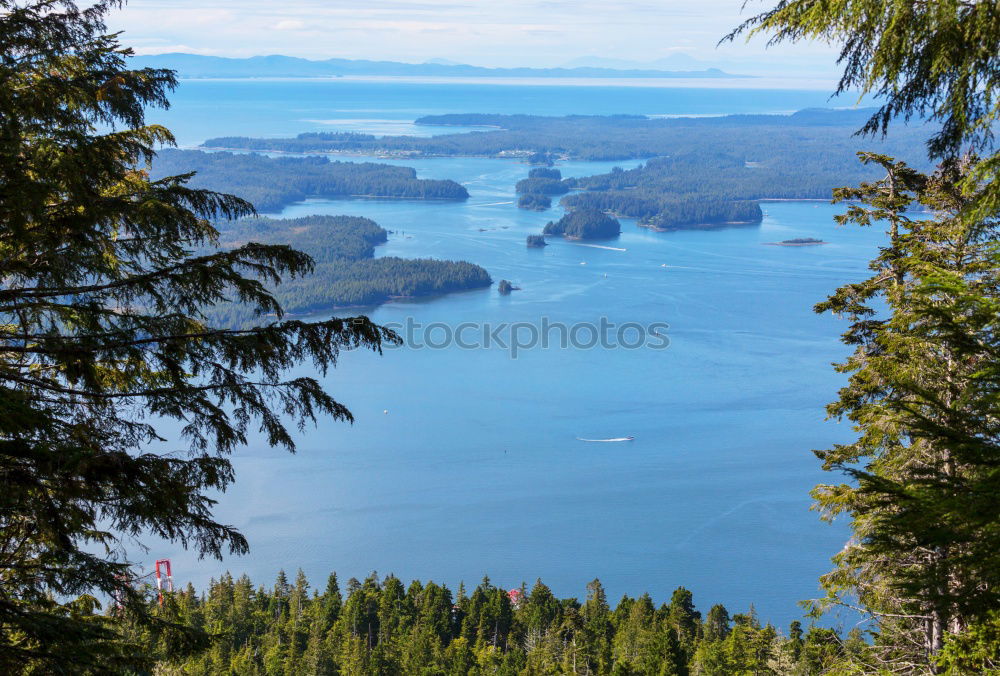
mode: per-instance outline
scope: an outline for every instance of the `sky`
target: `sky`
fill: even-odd
[[[646,62],[684,53],[708,66],[717,65],[733,72],[734,66],[745,66],[742,70],[805,68],[833,71],[833,50],[823,45],[801,45],[766,49],[762,39],[715,47],[720,38],[747,17],[770,6],[774,0],[751,0],[744,10],[742,0],[448,0],[134,0],[108,18],[111,29],[125,31],[124,42],[143,54],[178,52],[237,57],[282,54],[313,59],[338,58],[389,60],[418,63],[437,58],[484,66],[558,66],[586,56]]]

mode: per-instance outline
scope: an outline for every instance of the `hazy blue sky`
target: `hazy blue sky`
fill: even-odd
[[[111,18],[112,27],[126,30],[126,41],[143,54],[176,51],[228,56],[245,56],[279,53],[312,58],[367,58],[421,62],[435,57],[486,66],[535,65],[560,65],[577,57],[595,56],[648,62],[679,53],[728,66],[748,61],[773,68],[812,66],[829,67],[833,61],[830,49],[817,45],[765,50],[762,41],[715,47],[718,39],[745,17],[773,2],[752,2],[742,13],[740,0],[285,0],[134,0]]]

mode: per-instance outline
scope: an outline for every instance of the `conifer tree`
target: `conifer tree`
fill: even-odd
[[[769,44],[815,40],[839,47],[839,63],[844,67],[837,93],[871,94],[880,106],[861,131],[872,134],[885,133],[894,119],[928,118],[940,125],[927,144],[931,156],[939,160],[954,159],[969,152],[990,153],[965,176],[967,186],[985,182],[989,187],[978,195],[972,217],[982,217],[1000,209],[1000,150],[994,143],[995,126],[1000,117],[1000,3],[957,0],[929,0],[922,2],[901,2],[897,0],[781,0],[771,9],[752,17],[723,39],[732,41],[739,35],[766,35]]]
[[[827,516],[849,513],[855,537],[835,559],[838,568],[824,578],[828,603],[855,599],[878,619],[875,659],[895,671],[931,671],[944,651],[951,664],[963,663],[961,652],[941,650],[948,643],[965,645],[963,636],[987,628],[998,601],[998,466],[996,321],[1000,299],[996,281],[997,219],[1000,214],[1000,148],[994,138],[1000,111],[1000,6],[997,2],[861,0],[782,0],[772,9],[752,18],[730,34],[768,35],[771,43],[817,39],[839,46],[843,72],[839,90],[877,94],[880,107],[860,132],[885,135],[894,119],[928,118],[936,123],[927,149],[942,164],[933,176],[923,176],[890,158],[867,154],[862,159],[885,167],[885,180],[838,193],[838,198],[865,203],[849,209],[843,221],[866,225],[887,222],[890,241],[872,264],[874,275],[862,283],[844,286],[818,309],[847,315],[853,322],[843,339],[856,350],[840,368],[852,378],[829,412],[855,422],[859,440],[819,453],[826,469],[846,471],[854,483],[819,487],[815,493]],[[906,210],[917,202],[933,216],[915,219]],[[978,671],[993,667],[981,651],[978,656]]]
[[[144,125],[145,109],[164,105],[176,81],[171,71],[128,68],[130,51],[105,29],[105,17],[120,1],[100,0],[81,9],[70,0],[0,0],[0,258],[4,260],[0,291],[0,671],[48,670],[71,661],[78,669],[115,672],[149,666],[149,659],[137,646],[121,643],[113,617],[98,615],[96,594],[116,599],[116,616],[143,623],[170,645],[198,647],[196,634],[165,636],[182,626],[153,616],[133,583],[125,539],[151,534],[208,556],[246,552],[249,544],[237,530],[212,518],[213,492],[225,489],[235,478],[227,456],[258,430],[266,443],[294,449],[292,430],[321,416],[350,421],[352,414],[312,377],[285,377],[291,366],[310,361],[321,374],[334,365],[341,350],[360,347],[376,350],[394,335],[362,318],[310,322],[286,321],[268,286],[311,272],[312,259],[285,246],[249,244],[220,251],[212,219],[251,215],[251,205],[231,196],[188,188],[188,175],[150,180],[146,167],[158,147],[174,142],[166,128]],[[213,327],[206,311],[221,302],[240,302],[257,312],[257,327],[238,331]],[[181,437],[164,440],[163,421],[176,421]]]
[[[891,664],[930,668],[948,633],[961,634],[970,623],[984,619],[1000,602],[1000,493],[1000,425],[995,414],[1000,391],[1000,256],[997,245],[999,218],[971,220],[962,216],[979,195],[968,188],[967,173],[975,159],[945,162],[932,176],[924,176],[885,156],[862,154],[863,161],[880,164],[887,170],[885,179],[835,193],[838,200],[855,201],[840,220],[865,226],[886,221],[890,240],[871,265],[872,277],[843,287],[816,309],[846,315],[852,322],[843,339],[856,350],[839,368],[851,376],[829,414],[854,421],[858,440],[817,453],[827,469],[845,472],[855,483],[820,486],[813,492],[828,519],[844,513],[851,515],[854,538],[835,558],[837,569],[823,578],[828,603],[849,603],[855,597],[879,621],[878,654]],[[908,211],[917,203],[927,210],[914,217]]]

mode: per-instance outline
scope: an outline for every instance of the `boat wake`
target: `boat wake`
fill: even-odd
[[[623,252],[628,250],[625,248],[615,247],[602,245],[573,242],[574,245],[595,248]]]
[[[598,439],[590,439],[577,437],[577,440],[587,442],[620,442],[633,441],[635,437],[631,436],[616,438]]]

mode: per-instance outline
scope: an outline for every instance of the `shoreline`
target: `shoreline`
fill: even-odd
[[[655,77],[587,77],[537,76],[533,77],[499,76],[344,75],[340,76],[300,77],[279,76],[267,77],[180,77],[179,82],[280,82],[284,81],[326,83],[379,83],[461,85],[587,87],[636,88],[722,89],[729,90],[781,90],[834,92],[838,81],[832,78],[826,81],[813,77],[799,77],[783,78],[771,76],[727,74],[723,76]]]
[[[722,228],[733,226],[754,225],[762,222],[754,219],[750,221],[731,221],[708,223],[694,223],[668,227],[664,227],[651,224],[637,223],[638,227],[646,228],[655,232],[663,233],[684,230],[702,230]]]

